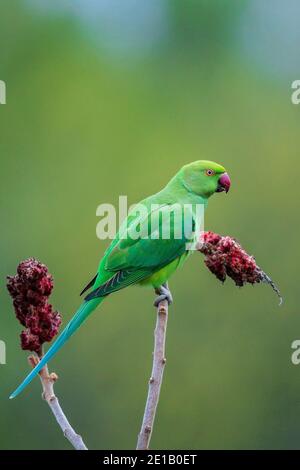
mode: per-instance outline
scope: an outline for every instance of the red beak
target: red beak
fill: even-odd
[[[229,176],[227,173],[223,173],[220,177],[218,181],[218,183],[217,192],[221,192],[224,191],[227,193],[229,190],[231,185],[231,181]]]

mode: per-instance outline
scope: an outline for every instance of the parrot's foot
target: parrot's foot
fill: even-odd
[[[159,287],[160,288],[155,289],[155,293],[158,294],[154,302],[154,306],[157,308],[160,302],[164,300],[167,300],[168,304],[169,305],[173,303],[173,298],[171,293],[169,289],[167,284],[165,284]]]

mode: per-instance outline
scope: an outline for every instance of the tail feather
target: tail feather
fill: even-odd
[[[54,356],[62,347],[65,343],[74,333],[81,325],[97,306],[103,301],[104,297],[98,298],[91,301],[85,302],[81,305],[73,317],[59,336],[40,361],[36,366],[28,375],[15,391],[10,395],[10,399],[14,398],[23,391],[26,386],[37,376],[40,371]]]

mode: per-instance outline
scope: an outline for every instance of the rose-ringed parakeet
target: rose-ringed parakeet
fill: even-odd
[[[206,207],[209,197],[217,192],[228,191],[230,187],[230,179],[223,166],[210,161],[199,160],[184,166],[179,171],[161,191],[141,201],[138,206],[143,208],[142,214],[138,211],[134,211],[128,215],[100,262],[96,276],[90,282],[83,291],[91,290],[71,320],[38,364],[9,398],[15,398],[31,381],[81,325],[86,319],[107,296],[114,292],[134,284],[149,285],[153,287],[158,295],[155,305],[165,298],[170,303],[172,299],[167,282],[172,273],[180,266],[187,257],[189,253],[188,243],[195,238],[195,228],[197,224],[195,206],[200,205]],[[189,215],[192,223],[188,230],[183,229],[179,231],[186,217],[186,206],[190,209]],[[170,220],[169,227],[169,233],[167,237],[162,236],[162,220]],[[164,214],[170,211],[174,205],[183,217],[175,217],[176,213],[164,219]]]

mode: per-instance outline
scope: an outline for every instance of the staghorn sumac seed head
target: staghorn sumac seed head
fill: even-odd
[[[34,258],[29,258],[18,265],[16,276],[7,276],[7,288],[9,293],[13,300],[13,304],[16,316],[21,325],[25,327],[20,336],[22,349],[32,351],[39,353],[44,342],[49,342],[57,335],[61,322],[61,316],[59,312],[53,310],[52,305],[47,302],[53,288],[53,279],[49,272],[47,267]]]
[[[24,350],[34,351],[38,353],[40,352],[41,346],[40,339],[38,335],[33,334],[30,330],[31,329],[26,329],[21,332],[20,337],[21,348]]]
[[[280,305],[282,302],[282,297],[277,287],[273,282],[256,263],[255,258],[247,253],[234,238],[227,236],[222,236],[213,232],[210,231],[202,233],[201,240],[197,250],[204,254],[205,258],[204,261],[209,270],[221,281],[224,282],[227,276],[233,279],[236,285],[241,287],[247,283],[253,284],[263,282],[268,283],[278,295],[280,299]]]

